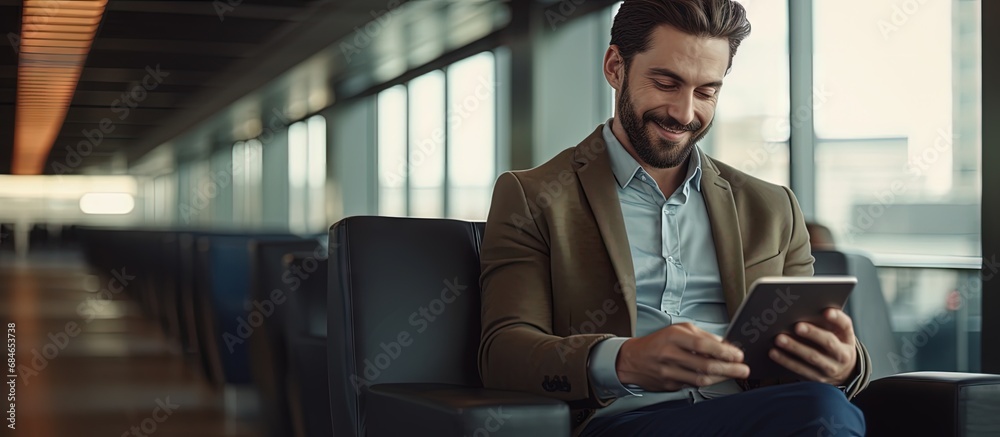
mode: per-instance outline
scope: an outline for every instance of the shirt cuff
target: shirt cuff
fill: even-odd
[[[865,367],[866,367],[864,358],[859,354],[858,359],[858,363],[856,367],[857,371],[857,375],[855,377],[850,383],[845,386],[840,388],[846,393],[850,393],[853,389],[860,381],[861,377],[865,372]]]
[[[591,384],[599,398],[603,400],[628,396],[642,396],[643,390],[632,383],[627,387],[621,384],[616,372],[616,362],[619,351],[622,345],[629,338],[615,337],[600,341],[592,347],[588,360],[588,374]]]

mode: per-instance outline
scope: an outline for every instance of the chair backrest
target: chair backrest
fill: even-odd
[[[817,251],[812,253],[816,260],[814,266],[816,275],[847,275],[857,277],[858,283],[847,302],[845,312],[852,318],[856,334],[868,350],[872,361],[872,380],[902,372],[897,361],[901,359],[900,349],[891,325],[889,309],[882,291],[876,268],[870,258],[860,253],[833,251]]]
[[[263,417],[266,424],[268,436],[285,436],[294,434],[294,429],[286,381],[289,375],[289,359],[285,338],[284,325],[287,315],[296,313],[290,310],[291,304],[285,300],[290,298],[290,282],[294,283],[286,274],[285,255],[294,252],[313,251],[322,244],[314,238],[303,238],[299,240],[275,241],[250,241],[251,270],[251,298],[267,307],[273,306],[273,313],[264,319],[247,341],[251,370],[255,386],[260,393]]]
[[[411,382],[446,383],[474,387],[482,387],[476,360],[481,328],[479,247],[483,225],[458,220],[374,217],[350,217],[331,227],[330,240],[328,315],[329,376],[334,436],[363,436],[365,432],[365,388],[373,384]]]
[[[327,258],[317,259],[314,253],[295,253],[287,255],[284,261],[296,271],[303,272],[301,285],[287,294],[289,315],[286,321],[287,344],[290,361],[289,383],[297,398],[295,403],[299,406],[297,417],[301,420],[299,429],[303,429],[302,437],[320,437],[334,435],[332,429],[328,370],[327,323],[327,295],[328,275]]]
[[[287,254],[282,262],[286,269],[296,268],[303,277],[299,286],[288,293],[288,312],[295,316],[285,321],[285,333],[288,338],[306,336],[326,339],[328,330],[327,286],[329,282],[328,275],[329,271],[326,258],[317,258],[314,252],[296,252]]]
[[[197,324],[199,351],[203,356],[202,361],[210,381],[215,385],[252,383],[246,337],[254,334],[254,330],[265,316],[262,311],[252,306],[250,290],[251,273],[250,241],[295,241],[299,238],[288,234],[226,234],[201,236],[196,241],[195,290],[194,302]]]

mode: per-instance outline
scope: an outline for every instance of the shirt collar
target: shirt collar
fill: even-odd
[[[609,119],[604,125],[602,132],[605,141],[608,147],[612,170],[620,187],[625,188],[640,172],[646,173],[635,159],[631,156],[611,130],[611,124],[614,119]],[[682,186],[685,193],[691,188],[701,191],[702,162],[700,156],[700,148],[696,146],[689,159],[688,172]]]

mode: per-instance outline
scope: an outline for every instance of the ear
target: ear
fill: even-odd
[[[621,56],[616,45],[610,45],[605,54],[603,62],[603,72],[610,86],[619,92],[624,79],[625,71],[625,61]]]

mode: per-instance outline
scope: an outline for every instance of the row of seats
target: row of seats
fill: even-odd
[[[144,313],[159,324],[165,334],[212,387],[252,387],[259,395],[261,418],[270,436],[329,436],[332,432],[327,384],[326,351],[327,240],[325,235],[303,236],[280,233],[237,233],[160,230],[122,230],[83,228],[80,232],[81,245],[87,260],[105,284],[116,276],[134,277],[123,291],[136,300]]]
[[[232,234],[158,231],[116,231],[87,229],[82,237],[88,258],[100,273],[110,276],[123,267],[138,278],[129,291],[193,359],[213,385],[252,384],[260,393],[270,435],[389,436],[415,432],[419,435],[568,436],[579,418],[570,416],[570,406],[558,400],[526,393],[484,389],[475,365],[480,335],[479,250],[485,224],[453,220],[374,217],[351,217],[332,225],[328,236],[304,237],[279,234]],[[885,305],[871,261],[858,255],[816,252],[816,273],[858,276],[859,285],[846,308],[872,355],[876,380],[854,401],[866,414],[870,435],[971,435],[984,430],[1000,432],[1000,414],[983,414],[1000,405],[1000,376],[922,372],[894,376],[883,357],[897,347],[888,328]]]

